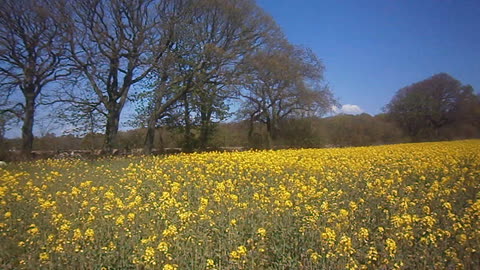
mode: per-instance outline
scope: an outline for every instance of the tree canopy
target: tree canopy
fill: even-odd
[[[390,118],[396,122],[413,140],[423,140],[447,138],[452,129],[461,125],[467,125],[478,126],[478,120],[480,116],[478,113],[480,102],[470,85],[463,85],[460,81],[445,73],[440,73],[429,78],[398,90],[390,102],[385,108]]]

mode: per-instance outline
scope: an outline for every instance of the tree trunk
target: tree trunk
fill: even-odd
[[[163,129],[159,128],[161,129],[158,129],[158,153],[163,154],[165,153],[165,146],[163,138]]]
[[[183,150],[188,153],[193,151],[193,146],[191,130],[190,115],[190,110],[188,100],[188,95],[184,95],[184,116],[185,126],[184,141],[184,145]]]
[[[254,128],[255,121],[259,120],[255,117],[255,113],[251,113],[253,114],[250,114],[249,122],[248,135],[248,140],[250,147],[254,148],[258,148],[258,146],[259,146],[257,142],[254,142],[253,138]]]
[[[253,117],[249,119],[248,137],[248,141],[251,147],[252,145],[253,147],[253,137],[254,125],[254,121]]]
[[[272,127],[272,123],[270,119],[271,118],[267,118],[266,120],[267,136],[266,135],[267,143],[267,148],[270,149],[272,148],[272,135],[273,131]]]
[[[143,151],[145,155],[150,155],[152,151],[155,135],[155,130],[157,115],[154,113],[152,113],[149,118],[147,126],[147,130],[145,138]]]
[[[6,125],[5,121],[2,119],[2,115],[0,115],[0,145],[4,146],[5,144],[5,133],[6,129],[5,125]]]
[[[272,117],[270,121],[270,130],[269,132],[271,140],[274,141],[277,139],[278,123],[278,121],[275,110],[273,109]]]
[[[107,120],[105,137],[104,142],[103,150],[108,154],[112,154],[114,147],[116,147],[116,143],[117,135],[119,127],[120,111],[115,106],[114,108],[109,110],[108,112],[108,116]]]
[[[211,114],[211,109],[205,109],[201,111],[201,125],[200,129],[199,146],[200,150],[206,150],[211,133],[210,124]]]
[[[33,96],[26,96],[25,98],[26,100],[24,116],[22,130],[22,155],[26,158],[31,158],[31,153],[33,146],[33,138],[34,140],[33,131],[34,118],[35,108],[35,101]]]
[[[199,145],[199,149],[202,151],[206,150],[208,144],[209,134],[210,133],[209,128],[207,123],[202,123],[201,129],[200,130]]]

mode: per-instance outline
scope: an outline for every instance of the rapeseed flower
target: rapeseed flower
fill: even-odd
[[[18,163],[0,172],[0,242],[8,245],[0,245],[0,268],[57,268],[82,262],[86,268],[145,268],[186,269],[197,266],[209,269],[266,269],[274,265],[279,268],[327,269],[334,267],[344,269],[414,269],[420,265],[441,269],[477,269],[480,217],[480,140],[410,144],[335,149],[309,149],[220,153],[216,152],[150,157],[127,157],[89,161],[67,161],[49,160]]]
[[[257,230],[257,234],[262,237],[265,237],[267,232],[266,233],[266,229],[264,228],[260,228]]]
[[[394,257],[397,251],[397,247],[396,243],[393,239],[389,238],[386,241],[386,249],[391,257]]]
[[[86,240],[93,241],[95,236],[95,233],[93,229],[90,228],[86,230],[84,234]]]

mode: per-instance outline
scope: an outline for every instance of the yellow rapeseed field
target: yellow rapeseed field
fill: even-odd
[[[339,149],[316,149],[219,153],[183,154],[161,157],[131,157],[91,161],[71,160],[47,160],[14,164],[0,170],[0,269],[7,269],[332,269],[480,269],[480,140],[409,144]]]

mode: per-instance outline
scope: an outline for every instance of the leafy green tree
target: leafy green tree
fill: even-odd
[[[398,90],[397,92],[385,109],[391,119],[395,121],[413,140],[445,139],[442,135],[441,131],[448,127],[464,122],[472,122],[478,115],[478,98],[474,93],[473,88],[469,85],[463,85],[462,83],[446,73],[440,73],[429,78]]]

